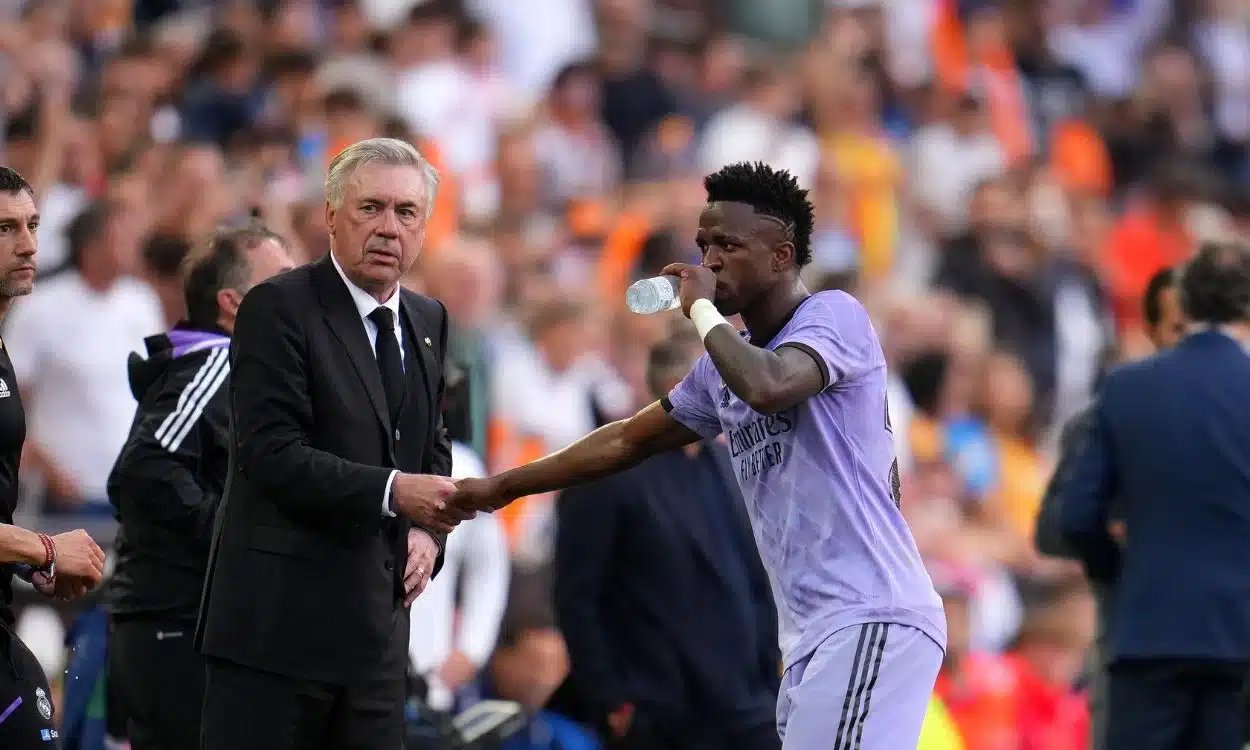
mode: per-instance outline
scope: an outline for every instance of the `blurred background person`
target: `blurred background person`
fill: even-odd
[[[225,488],[230,448],[228,389],[230,336],[240,302],[250,287],[294,266],[284,240],[261,225],[217,232],[188,258],[183,271],[186,317],[166,333],[146,339],[145,357],[135,352],[128,363],[131,391],[139,402],[129,435],[109,476],[108,493],[119,523],[115,564],[106,592],[111,624],[109,681],[127,708],[127,736],[134,750],[193,747],[198,743],[207,664],[194,649],[193,638],[216,511]]]
[[[610,747],[662,750],[666,748],[780,748],[774,717],[781,662],[775,605],[724,445],[704,442],[652,458],[625,473],[562,492],[557,502],[558,538],[555,566],[555,604],[569,652],[571,688],[584,702]],[[647,376],[653,402],[671,391],[703,352],[697,337],[683,336],[659,343],[650,351]]]

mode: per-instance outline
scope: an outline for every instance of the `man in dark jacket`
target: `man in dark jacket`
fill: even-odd
[[[110,675],[129,714],[128,734],[133,750],[179,750],[198,747],[206,665],[193,646],[193,633],[208,559],[214,516],[227,478],[229,434],[228,389],[230,336],[238,307],[248,288],[295,265],[282,239],[261,226],[221,231],[187,260],[184,269],[187,318],[168,333],[147,338],[147,359],[132,353],[129,363],[130,387],[139,403],[129,436],[108,480],[108,493],[119,519],[116,569],[106,591],[113,622]]]
[[[767,750],[780,748],[774,709],[780,683],[781,658],[777,614],[766,573],[753,542],[752,531],[726,448],[712,441],[659,454],[628,471],[564,492],[558,501],[558,539],[555,566],[555,605],[570,657],[569,680],[613,750]],[[648,368],[648,383],[657,397],[670,391],[692,367],[701,349],[698,339],[665,341],[652,350]]]
[[[1250,657],[1250,483],[1250,415],[1243,406],[1250,401],[1250,254],[1239,246],[1213,243],[1203,245],[1180,274],[1177,288],[1192,330],[1174,347],[1155,356],[1127,364],[1109,373],[1101,387],[1073,468],[1061,481],[1060,531],[1092,579],[1114,586],[1114,616],[1108,636],[1108,676],[1106,743],[1108,750],[1216,750],[1241,744],[1237,698]],[[1127,529],[1118,541],[1108,527],[1114,501]]]
[[[1060,460],[1043,497],[1035,529],[1035,541],[1039,552],[1045,555],[1077,560],[1076,552],[1062,539],[1060,528],[1062,500],[1061,486],[1077,459],[1093,408],[1092,406],[1075,415],[1064,427],[1060,437]],[[1158,271],[1148,284],[1144,297],[1144,317],[1147,337],[1158,351],[1170,348],[1185,335],[1186,323],[1175,281],[1175,273],[1171,267]],[[1093,581],[1092,585],[1098,605],[1099,627],[1090,695],[1092,748],[1099,750],[1104,747],[1104,732],[1106,712],[1106,669],[1107,639],[1113,615],[1110,608],[1111,588],[1106,582]],[[1120,514],[1113,510],[1113,518],[1119,519]]]

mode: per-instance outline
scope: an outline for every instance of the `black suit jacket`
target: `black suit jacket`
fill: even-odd
[[[555,565],[555,599],[559,623],[570,653],[570,686],[587,721],[602,722],[606,714],[627,701],[689,732],[702,725],[719,731],[773,722],[778,685],[780,658],[776,613],[769,583],[752,536],[741,495],[723,447],[705,442],[695,459],[679,451],[659,455],[626,472],[563,492],[557,504],[558,532]],[[672,478],[695,471],[706,475],[716,508],[711,509],[696,498],[672,496],[686,486],[673,483]],[[725,575],[729,563],[743,565],[746,575]],[[725,524],[708,524],[709,510],[723,514]],[[721,527],[729,529],[719,541],[711,536]]]
[[[1084,445],[1060,489],[1062,534],[1095,581],[1114,582],[1110,659],[1176,658],[1250,661],[1250,407],[1250,357],[1237,342],[1219,332],[1193,333],[1172,350],[1116,369],[1107,376],[1086,428]],[[1121,497],[1127,539],[1122,549],[1107,531],[1111,503]]]
[[[448,316],[440,302],[400,290],[407,392],[398,425],[391,422],[377,364],[360,316],[346,286],[327,256],[258,285],[247,294],[238,313],[231,351],[230,405],[232,424],[229,480],[218,515],[196,633],[197,645],[205,655],[282,675],[337,684],[404,675],[408,640],[408,611],[401,603],[408,520],[383,517],[383,498],[391,471],[450,475],[451,450],[438,413]]]

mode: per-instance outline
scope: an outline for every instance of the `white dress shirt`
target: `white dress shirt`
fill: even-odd
[[[402,333],[399,316],[400,294],[398,288],[386,302],[380,304],[369,294],[348,279],[333,252],[329,255],[336,270],[346,286],[357,309],[371,347],[376,358],[378,327],[368,316],[379,307],[385,307],[391,310],[396,322],[394,332],[399,348],[402,366],[405,356]],[[382,513],[388,517],[394,517],[395,513],[390,508],[391,487],[398,470],[393,470],[388,478],[382,499]]]

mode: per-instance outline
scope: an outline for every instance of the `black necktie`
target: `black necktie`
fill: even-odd
[[[378,329],[376,343],[376,357],[392,421],[397,420],[404,390],[404,378],[401,354],[395,332],[395,314],[386,306],[379,306],[368,315],[369,319],[374,322]]]

